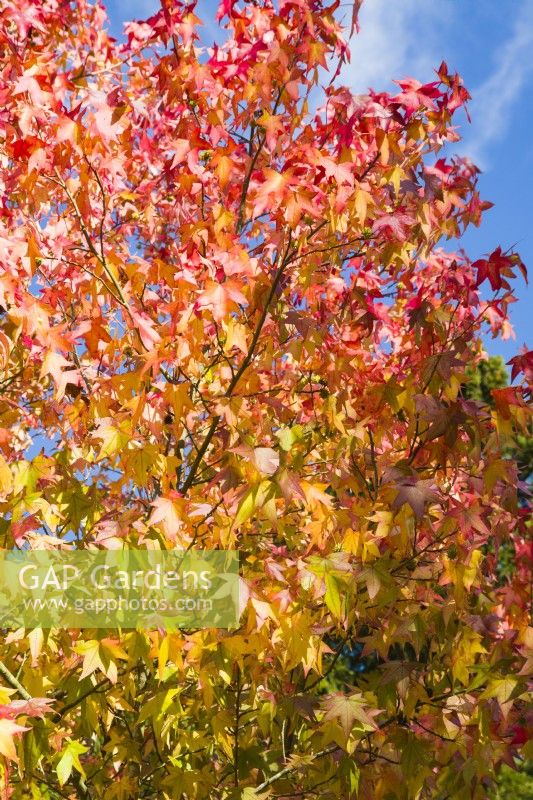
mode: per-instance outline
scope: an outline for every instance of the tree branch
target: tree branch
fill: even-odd
[[[258,793],[264,790],[277,781],[299,768],[297,764],[292,764],[284,768],[273,775],[255,788],[255,792]],[[330,754],[340,749],[338,745],[334,744],[322,750],[315,754],[314,760]]]
[[[241,377],[250,364],[253,356],[272,301],[284,271],[288,263],[287,258],[291,242],[291,235],[289,231],[289,240],[280,264],[276,272],[267,298],[248,350],[240,366],[233,376],[231,381],[224,395],[225,398],[230,398]],[[221,416],[217,415],[213,419],[205,438],[197,453],[186,479],[180,493],[185,494],[192,485],[199,467],[217,429]]]
[[[57,179],[49,178],[54,182],[58,184],[65,192],[74,210],[75,215],[88,248],[92,254],[101,265],[107,275],[118,293],[118,297],[113,293],[114,297],[123,307],[129,311],[129,306],[126,298],[120,285],[107,265],[104,254],[99,254],[95,247],[84,221],[79,207],[75,198],[68,188],[56,167],[55,171]]]
[[[25,700],[30,701],[32,697],[18,680],[11,672],[1,660],[0,663],[0,673],[7,681]]]
[[[253,171],[266,139],[266,130],[263,134],[253,155],[246,175],[243,184],[239,206],[237,225],[237,231],[239,234],[244,225],[244,217],[247,194]],[[280,87],[272,111],[272,115],[275,115],[281,99],[286,84]],[[250,139],[250,150],[251,148],[252,136]]]

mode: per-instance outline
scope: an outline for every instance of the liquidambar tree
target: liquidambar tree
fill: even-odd
[[[83,0],[3,0],[0,12],[0,353],[1,547],[239,549],[242,573],[240,626],[235,630],[4,630],[0,671],[0,748],[5,798],[313,798],[485,798],[497,766],[517,758],[528,733],[524,692],[532,640],[527,628],[528,579],[523,510],[516,504],[517,466],[501,454],[527,419],[527,382],[494,391],[494,410],[463,396],[464,371],[480,357],[482,324],[504,335],[519,256],[498,249],[475,262],[446,244],[482,218],[475,165],[439,152],[458,140],[455,116],[469,95],[443,62],[431,84],[400,80],[397,92],[356,96],[338,84],[349,32],[341,30],[342,4],[317,0],[223,1],[217,14],[219,44],[206,48],[193,3],[168,2],[149,20],[128,24],[122,45],[109,36],[103,7]],[[360,644],[364,669],[332,691],[326,690],[342,650]],[[494,566],[499,542],[513,541],[516,563],[511,582],[498,586]],[[531,353],[514,358],[515,378],[531,376]]]

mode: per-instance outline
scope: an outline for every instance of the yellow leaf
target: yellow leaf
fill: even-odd
[[[128,655],[118,642],[113,639],[109,638],[105,638],[101,640],[100,645],[105,654],[117,660],[123,660],[128,661],[129,659]]]
[[[102,446],[98,458],[100,459],[111,456],[125,449],[130,441],[130,435],[116,427],[109,425],[102,428],[98,433],[98,437],[102,439]]]
[[[478,550],[474,550],[471,554],[469,566],[464,569],[463,580],[464,585],[467,590],[470,590],[477,576],[479,564],[482,558],[482,553]]]
[[[100,670],[112,683],[116,683],[117,677],[117,666],[113,658],[119,658],[128,659],[126,654],[118,645],[118,656],[113,646],[113,643],[108,640],[91,640],[78,644],[75,648],[76,652],[84,656],[82,671],[79,679],[80,681],[94,673],[96,670]]]
[[[381,155],[380,163],[385,166],[389,160],[389,143],[388,136],[380,131],[378,131],[377,140],[382,139],[380,146],[380,157]]]
[[[168,635],[163,638],[159,647],[158,658],[158,675],[160,680],[163,680],[164,676],[165,667],[169,657],[169,644],[170,640]]]
[[[232,226],[234,221],[234,215],[229,211],[225,210],[221,207],[218,215],[215,222],[214,229],[216,234],[219,234],[223,229],[228,228]]]
[[[327,507],[332,507],[332,500],[331,496],[325,493],[321,488],[327,484],[311,484],[306,481],[301,481],[301,486],[305,494],[307,503],[311,505],[317,502]]]
[[[329,610],[335,618],[340,619],[342,614],[342,602],[339,590],[339,583],[335,576],[330,573],[326,573],[324,578],[326,589],[324,599]]]
[[[403,172],[399,166],[395,166],[391,173],[389,180],[393,185],[395,190],[395,194],[398,195],[400,186],[400,182],[403,176]]]
[[[12,476],[11,471],[7,463],[0,453],[0,494],[4,495],[9,493],[11,489],[13,484],[13,480]]]
[[[216,170],[222,189],[226,186],[229,180],[231,173],[233,169],[233,165],[232,161],[229,157],[224,155],[220,155],[214,159],[214,163],[216,163]]]
[[[355,532],[351,529],[347,529],[345,533],[342,545],[342,549],[346,552],[353,554],[357,554],[359,547],[360,541],[360,537],[359,533]]]
[[[143,486],[147,485],[151,474],[153,474],[153,467],[157,460],[159,453],[157,447],[153,444],[148,444],[144,447],[138,448],[131,450],[128,459],[128,465],[131,469],[139,485]]]
[[[484,472],[483,477],[484,482],[487,492],[492,493],[495,485],[499,479],[506,479],[508,472],[508,462],[501,459],[494,461],[488,465]]]
[[[18,725],[14,721],[7,719],[0,719],[0,754],[11,760],[18,762],[18,757],[16,751],[14,740],[14,736],[18,735],[29,729],[29,728]]]
[[[7,335],[0,330],[0,369],[3,370],[6,368],[9,362],[10,353],[12,348],[12,343],[10,339],[6,336]]]
[[[224,346],[224,352],[229,353],[234,346],[239,349],[242,353],[246,353],[248,349],[247,336],[247,330],[245,326],[237,323],[232,319],[227,322],[226,329],[226,340]]]
[[[355,210],[360,224],[364,225],[366,219],[367,211],[367,194],[361,190],[357,190],[355,194]]]

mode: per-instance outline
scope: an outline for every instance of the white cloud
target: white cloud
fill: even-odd
[[[462,149],[467,154],[482,167],[487,167],[487,152],[491,144],[504,136],[512,119],[512,109],[533,70],[533,60],[531,52],[533,45],[533,0],[525,0],[515,18],[511,35],[499,50],[495,62],[494,70],[480,86],[471,92],[473,98],[469,108],[473,123]]]
[[[425,82],[435,79],[434,71],[444,59],[453,70],[458,61],[467,71],[469,55],[465,38],[456,36],[457,27],[475,24],[468,12],[468,3],[434,3],[429,0],[364,0],[360,15],[361,31],[350,43],[352,56],[351,63],[343,69],[342,80],[355,91],[365,93],[369,86],[377,90],[394,90],[392,80],[409,76]],[[476,86],[466,82],[473,99],[469,105],[472,125],[461,125],[465,141],[454,146],[454,152],[460,151],[468,155],[483,168],[488,168],[490,145],[504,136],[511,122],[513,108],[518,101],[528,78],[533,72],[533,0],[524,0],[513,6],[513,20],[510,34],[504,43],[499,45],[497,34],[486,43],[486,77]],[[486,28],[481,35],[488,37]]]
[[[369,87],[379,90],[391,90],[391,80],[411,76],[424,82],[434,80],[434,71],[443,59],[442,39],[448,28],[453,11],[451,4],[447,6],[426,0],[402,0],[396,3],[389,0],[366,0],[363,4],[360,15],[360,33],[353,38],[350,44],[352,62],[343,69],[342,78],[355,92],[365,93]]]

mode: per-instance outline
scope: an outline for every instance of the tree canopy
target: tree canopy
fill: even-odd
[[[526,510],[517,500],[518,472],[505,448],[528,426],[532,353],[513,359],[513,385],[492,390],[492,409],[463,394],[468,368],[479,361],[481,332],[489,325],[495,336],[508,332],[507,310],[521,257],[500,248],[474,261],[450,244],[490,206],[477,193],[477,169],[468,159],[449,156],[469,92],[443,62],[429,84],[403,78],[395,91],[354,95],[338,81],[349,51],[338,0],[221,1],[218,12],[219,43],[206,48],[194,4],[167,0],[151,18],[127,24],[123,44],[110,37],[103,6],[85,0],[3,0],[0,9],[0,368],[0,541],[2,548],[127,548],[240,550],[242,615],[236,630],[3,630],[0,670],[0,752],[4,797],[128,799],[373,798],[377,800],[485,798],[496,770],[526,752],[531,727],[525,696],[532,644]],[[373,668],[351,673],[350,684],[328,692],[327,682],[344,646],[357,647]],[[502,585],[497,574],[497,548],[512,539],[517,567]]]

